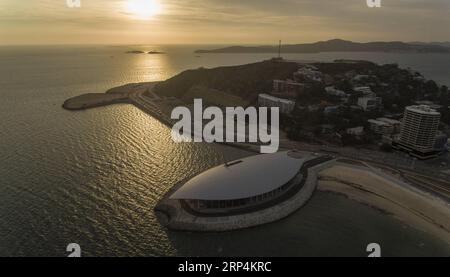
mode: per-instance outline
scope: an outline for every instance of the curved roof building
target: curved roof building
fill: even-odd
[[[281,195],[295,184],[299,184],[302,178],[301,169],[306,159],[293,152],[280,152],[273,154],[258,155],[234,161],[212,168],[189,180],[170,196],[169,199],[176,200],[182,200],[187,207],[193,211],[204,212],[232,211],[233,209],[254,207],[272,200]]]
[[[281,153],[258,155],[234,161],[210,169],[188,181],[170,197],[170,199],[199,200],[230,200],[247,198],[263,194],[274,190],[290,181],[299,171],[303,163],[303,159],[292,157],[286,152],[279,152]]]

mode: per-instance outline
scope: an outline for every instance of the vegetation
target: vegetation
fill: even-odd
[[[221,67],[210,69],[201,68],[196,70],[187,70],[159,84],[155,89],[158,94],[169,96],[173,96],[181,98],[191,90],[195,86],[201,86],[237,96],[247,101],[255,103],[259,94],[271,91],[273,79],[284,79],[291,78],[293,73],[298,69],[297,63],[283,62],[278,62],[273,60],[250,64],[237,66]]]
[[[307,89],[303,89],[297,92],[296,106],[292,114],[281,116],[281,125],[290,139],[314,142],[330,141],[346,145],[352,145],[371,144],[379,139],[379,135],[371,134],[367,120],[382,117],[386,114],[397,115],[399,119],[406,106],[412,105],[417,101],[431,101],[442,106],[441,112],[442,130],[449,130],[450,120],[449,100],[450,92],[446,86],[441,87],[434,81],[425,79],[421,74],[408,69],[400,69],[397,64],[378,65],[374,63],[365,61],[337,61],[333,63],[316,63],[310,64],[324,75],[324,82],[312,81],[306,81]],[[293,78],[293,74],[302,66],[294,62],[289,62],[273,59],[268,61],[244,65],[206,69],[188,70],[157,85],[156,92],[161,95],[178,97],[187,103],[192,103],[194,98],[203,98],[205,105],[226,106],[239,106],[256,105],[258,94],[271,92],[273,88],[273,79],[279,79],[284,80]],[[354,91],[356,86],[368,86],[377,96],[382,98],[383,107],[373,111],[364,111],[356,107],[359,97],[363,96],[362,92]],[[329,84],[349,95],[348,100],[343,101],[341,97],[327,94],[325,88]],[[347,134],[346,130],[358,126],[365,127],[366,133],[360,136]],[[325,108],[330,106],[337,107],[331,112],[324,113]],[[331,126],[331,130],[324,131],[322,126]],[[389,151],[384,145],[383,151]]]
[[[247,101],[242,99],[241,97],[229,94],[215,89],[211,89],[203,86],[194,86],[189,89],[187,93],[183,95],[181,99],[186,103],[193,103],[195,99],[202,99],[204,105],[211,106],[227,107],[240,106],[245,107],[250,103]]]

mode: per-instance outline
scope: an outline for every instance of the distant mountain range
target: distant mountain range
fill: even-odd
[[[423,45],[433,45],[437,46],[448,47],[450,48],[450,41],[446,42],[426,42],[428,43],[422,42],[409,42],[410,44]]]
[[[394,41],[396,42],[375,42],[361,43],[337,39],[332,39],[334,40],[322,41],[314,43],[282,45],[282,53],[308,53],[331,52],[396,52],[419,53],[450,53],[450,42],[438,43],[409,43]],[[232,46],[218,49],[206,50],[196,50],[195,53],[278,53],[278,46]]]

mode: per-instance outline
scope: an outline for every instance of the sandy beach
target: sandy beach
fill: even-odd
[[[345,164],[336,162],[335,165],[320,172],[318,190],[342,194],[351,199],[370,206],[386,213],[396,218],[405,224],[438,237],[450,245],[450,208],[448,203],[443,200],[417,189],[388,173],[369,166],[361,166]]]

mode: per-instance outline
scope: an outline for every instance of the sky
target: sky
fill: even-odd
[[[373,41],[450,41],[450,0],[381,0],[381,8],[369,8],[365,0],[81,0],[81,6],[77,8],[69,8],[65,0],[0,0],[0,44],[13,45],[32,44],[275,44],[281,39],[285,43],[305,43],[338,38],[362,42]],[[158,13],[144,18],[140,13],[145,10],[154,11],[154,1],[159,6]],[[147,1],[151,3],[145,9],[139,6],[139,1]],[[138,1],[138,10],[130,8],[130,1]]]

